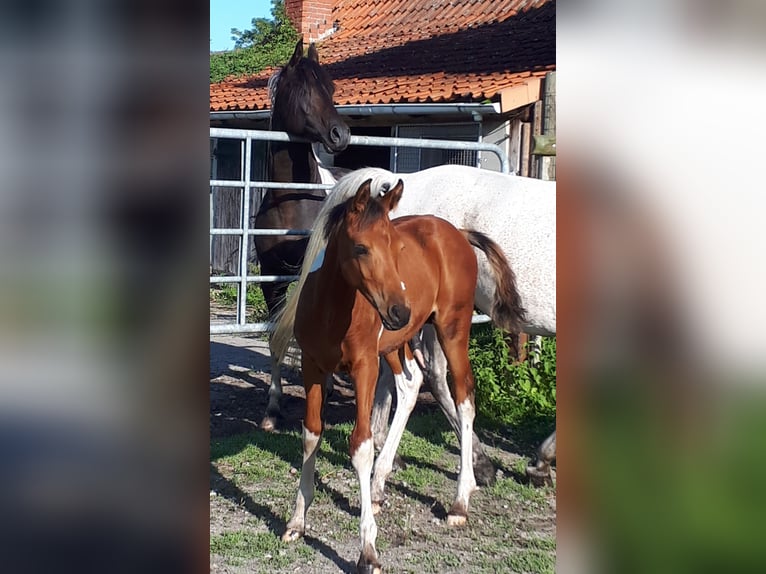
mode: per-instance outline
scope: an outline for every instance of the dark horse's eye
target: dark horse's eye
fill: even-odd
[[[355,244],[353,250],[354,256],[360,256],[365,255],[369,253],[368,249],[366,246],[359,244]]]

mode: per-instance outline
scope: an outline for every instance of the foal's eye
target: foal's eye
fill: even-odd
[[[354,256],[360,256],[365,255],[369,253],[367,247],[361,244],[355,244],[353,250]]]

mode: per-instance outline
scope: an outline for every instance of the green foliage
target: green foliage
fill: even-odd
[[[263,293],[259,285],[255,283],[248,283],[246,298],[248,316],[251,321],[268,321],[268,310]],[[239,284],[227,283],[211,287],[210,292],[211,299],[224,306],[235,306],[237,301],[237,295],[239,288]]]
[[[271,19],[259,18],[252,18],[252,29],[242,31],[232,28],[232,37],[235,41],[235,50],[210,54],[210,83],[217,83],[229,77],[239,77],[254,74],[269,66],[276,66],[285,64],[291,55],[300,36],[287,17],[284,6],[284,0],[272,0]]]
[[[509,357],[508,344],[502,331],[485,325],[474,327],[470,345],[469,354],[476,382],[476,403],[479,414],[490,422],[500,425],[511,425],[548,432],[555,421],[556,407],[556,338],[543,338],[541,348],[537,350],[530,350],[530,357],[523,363],[512,364]]]

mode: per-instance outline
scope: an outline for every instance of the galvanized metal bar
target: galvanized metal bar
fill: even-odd
[[[299,276],[297,275],[251,275],[246,277],[247,282],[289,282],[298,280]],[[210,277],[210,283],[213,284],[238,283],[243,279],[240,275],[228,276]]]
[[[250,182],[251,187],[255,187],[277,189],[304,189],[308,190],[319,189],[332,189],[333,184],[296,183],[257,181]],[[246,182],[242,180],[210,180],[210,186],[220,187],[243,188]]]
[[[443,149],[454,150],[481,151],[493,153],[498,156],[501,164],[501,171],[508,174],[510,170],[509,162],[505,153],[498,145],[489,143],[447,140],[427,139],[392,137],[368,136],[351,136],[349,145],[381,146],[398,147],[413,147],[427,149]]]
[[[271,328],[272,324],[273,323],[230,324],[214,324],[210,325],[210,334],[214,335],[219,334],[242,334],[266,332]]]
[[[243,176],[245,180],[245,185],[243,190],[242,219],[241,225],[243,229],[240,251],[240,275],[242,278],[239,289],[239,304],[237,316],[237,324],[244,325],[246,321],[247,287],[247,266],[249,242],[249,237],[247,233],[249,222],[251,191],[250,181],[249,183],[251,161],[252,143],[252,138],[245,138],[245,159],[243,167],[244,171]]]
[[[230,128],[210,127],[210,137],[241,140],[248,139],[262,141],[278,141],[287,142],[312,143],[308,140],[285,133],[287,132],[260,130],[249,130]]]
[[[255,235],[263,235],[280,236],[284,235],[291,236],[305,236],[311,234],[311,230],[283,229],[253,229],[231,228],[213,228],[209,230],[211,235],[238,235],[244,233],[250,236]]]

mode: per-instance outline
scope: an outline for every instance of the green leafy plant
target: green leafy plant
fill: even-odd
[[[248,283],[246,294],[246,299],[248,315],[250,321],[264,321],[268,320],[268,310],[262,290],[258,283]],[[232,306],[236,305],[239,285],[231,283],[227,283],[211,286],[210,293],[211,300],[221,305],[228,306]],[[259,274],[258,267],[251,267],[249,273],[253,275]]]
[[[230,51],[210,53],[210,82],[215,83],[231,77],[239,77],[254,74],[269,66],[283,65],[290,57],[300,36],[287,17],[283,0],[272,0],[271,19],[252,18],[252,29],[243,31],[232,28],[232,37],[235,41],[235,49]]]
[[[555,421],[556,407],[556,338],[543,338],[539,349],[528,348],[530,356],[526,361],[514,364],[509,357],[508,344],[505,334],[501,330],[485,325],[480,325],[473,328],[469,353],[476,383],[476,403],[479,414],[487,421],[500,425],[514,425],[541,432],[549,432]]]

